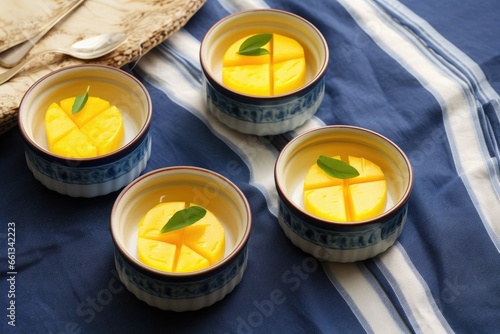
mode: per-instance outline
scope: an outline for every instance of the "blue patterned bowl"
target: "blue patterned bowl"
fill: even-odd
[[[199,56],[203,73],[203,95],[208,108],[218,120],[230,127],[244,133],[258,135],[273,135],[282,133],[292,130],[301,125],[315,113],[323,100],[325,86],[324,75],[328,64],[329,54],[327,43],[319,30],[306,20],[292,13],[274,9],[260,9],[239,12],[228,16],[215,24],[206,34],[201,44]],[[228,47],[237,40],[253,33],[276,33],[294,38],[304,47],[306,57],[307,69],[306,84],[299,89],[285,94],[267,97],[241,94],[222,85],[222,61],[223,55]]]
[[[326,126],[303,133],[289,142],[280,153],[275,165],[275,182],[279,197],[279,211],[278,222],[288,238],[298,247],[319,259],[335,262],[351,262],[370,258],[388,249],[396,240],[401,233],[407,217],[408,201],[413,185],[413,172],[409,161],[404,152],[388,139],[370,130],[349,126]],[[336,222],[323,219],[309,213],[304,209],[302,188],[305,176],[310,166],[314,164],[320,155],[334,156],[338,154],[338,147],[348,145],[353,155],[363,157],[375,163],[382,168],[386,178],[388,195],[385,211],[381,214],[368,220],[352,222]]]
[[[115,247],[115,264],[121,281],[136,297],[150,305],[161,309],[182,312],[207,307],[222,299],[235,288],[242,278],[246,268],[248,259],[247,244],[251,229],[251,214],[249,205],[243,193],[230,181],[217,173],[202,168],[178,166],[160,169],[147,173],[134,181],[122,191],[116,200],[111,213],[110,228]],[[161,202],[173,202],[184,201],[202,206],[213,213],[223,225],[226,233],[225,252],[223,259],[210,267],[189,273],[169,273],[152,268],[139,261],[137,255],[137,242],[138,224],[149,209]]]
[[[27,164],[36,179],[48,188],[63,194],[75,197],[93,197],[106,194],[121,189],[138,176],[145,168],[151,152],[151,138],[149,131],[152,113],[152,104],[148,93],[144,86],[135,78],[122,70],[102,65],[77,65],[64,68],[50,73],[33,84],[22,99],[19,110],[19,127],[25,143],[25,153]],[[114,152],[94,158],[76,159],[59,156],[50,152],[48,148],[44,123],[45,112],[50,104],[72,96],[80,95],[89,84],[91,88],[91,94],[102,98],[117,106],[123,115],[125,130],[125,139],[121,147]]]

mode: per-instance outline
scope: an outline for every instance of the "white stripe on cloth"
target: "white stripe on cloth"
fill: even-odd
[[[264,1],[256,0],[241,0],[237,1],[225,0],[218,0],[219,4],[227,11],[231,13],[240,11],[244,10],[260,8],[269,8],[269,4],[268,6]]]
[[[435,334],[444,333],[452,333],[453,331],[439,310],[433,298],[427,285],[416,269],[412,264],[403,247],[397,241],[394,245],[381,255],[375,258],[375,262],[391,285],[412,325],[415,332],[422,333],[431,333]]]
[[[459,83],[451,78],[451,73],[440,67],[433,55],[420,44],[417,38],[393,22],[391,18],[367,1],[361,0],[340,0],[341,3],[364,31],[386,52],[395,59],[408,71],[413,75],[434,95],[441,105],[445,115],[448,139],[454,149],[455,164],[468,176],[477,173],[477,169],[483,167],[471,164],[475,160],[480,159],[477,140],[474,135],[473,121],[470,111],[470,100]],[[414,329],[425,332],[440,333],[451,332],[451,328],[433,300],[428,288],[407,256],[403,256],[404,249],[398,244],[375,260],[381,268],[397,294]],[[457,152],[459,148],[469,153]],[[458,132],[462,136],[455,136]]]
[[[416,15],[403,4],[395,0],[375,0],[390,9],[399,17],[403,18],[412,24],[425,39],[432,42],[434,48],[439,46],[439,53],[448,57],[453,60],[470,79],[476,87],[482,102],[488,102],[492,100],[497,100],[499,96],[489,83],[479,65],[475,63],[472,59],[438,33],[431,25],[421,18]],[[497,114],[500,112],[500,108],[496,106]]]
[[[432,43],[433,49],[452,60],[453,64],[442,63],[443,65],[453,69],[458,68],[462,73],[447,74],[451,76],[462,75],[454,79],[463,87],[463,93],[470,102],[470,110],[448,108],[449,112],[455,114],[449,126],[449,130],[456,134],[457,140],[449,144],[455,145],[453,152],[460,155],[456,159],[457,169],[462,171],[462,176],[478,212],[482,219],[484,226],[496,248],[500,252],[500,199],[500,181],[498,161],[490,157],[484,141],[484,135],[476,119],[466,120],[468,113],[473,116],[476,112],[476,108],[481,109],[481,105],[476,105],[472,91],[474,86],[477,92],[477,99],[482,103],[492,102],[498,118],[500,111],[500,95],[492,88],[478,64],[442,36],[430,25],[412,12],[402,4],[393,0],[377,0],[388,7],[397,15],[402,17],[418,30],[418,33]],[[471,131],[474,136],[463,138],[463,131]],[[432,90],[436,97],[441,92]],[[443,103],[449,103],[452,95]],[[469,124],[459,124],[463,120]],[[466,129],[462,126],[471,125]],[[472,144],[469,140],[473,140]]]
[[[323,267],[329,279],[352,309],[355,315],[367,333],[405,333],[410,332],[400,317],[397,311],[383,292],[376,280],[361,263],[353,264],[322,262]]]
[[[478,133],[477,105],[475,97],[462,79],[455,74],[453,70],[442,64],[443,59],[423,45],[418,37],[399,25],[395,24],[393,20],[373,4],[363,0],[339,1],[350,13],[364,31],[386,52],[396,60],[428,90],[432,93],[441,106],[443,113],[444,123],[448,140],[458,174],[461,178],[490,238],[497,249],[500,253],[500,200],[497,195],[488,173],[488,161],[484,160],[483,153],[485,149],[483,135]]]

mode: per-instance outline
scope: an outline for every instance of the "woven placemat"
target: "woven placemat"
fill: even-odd
[[[191,17],[202,7],[206,0],[166,0],[162,1],[152,0],[87,0],[72,13],[55,27],[33,47],[28,57],[44,50],[69,46],[78,40],[108,32],[125,32],[129,35],[127,41],[117,49],[106,56],[90,61],[79,60],[71,57],[57,54],[47,54],[34,61],[15,77],[0,86],[0,135],[12,128],[17,124],[18,107],[23,96],[30,86],[38,79],[54,70],[71,65],[82,63],[94,63],[120,67],[137,60],[151,49],[162,42],[186,24]],[[0,67],[0,72],[7,70]]]

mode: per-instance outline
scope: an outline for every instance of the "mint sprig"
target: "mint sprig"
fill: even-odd
[[[331,176],[335,178],[344,179],[352,178],[360,175],[357,169],[341,160],[321,155],[317,161],[317,165],[326,173]]]
[[[72,106],[72,114],[76,114],[78,112],[82,110],[86,103],[88,99],[88,94],[90,87],[91,86],[88,86],[86,91],[84,94],[76,96],[75,100]]]
[[[169,232],[189,226],[195,223],[204,217],[206,213],[206,209],[202,207],[198,206],[192,206],[187,208],[180,210],[174,213],[174,214],[163,227],[160,232],[163,233]]]
[[[258,34],[250,37],[245,40],[241,45],[237,53],[242,55],[251,56],[256,56],[268,54],[270,53],[267,49],[261,48],[265,45],[271,40],[273,34],[264,33],[266,34]]]

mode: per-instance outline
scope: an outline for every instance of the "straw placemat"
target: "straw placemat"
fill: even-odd
[[[137,60],[155,46],[159,44],[186,24],[189,19],[199,10],[206,0],[87,0],[71,13],[34,46],[27,56],[34,55],[46,49],[66,47],[81,39],[109,32],[125,32],[129,35],[127,41],[116,50],[106,56],[90,61],[79,60],[71,57],[58,54],[48,54],[43,56],[31,63],[15,77],[0,86],[0,135],[17,124],[17,114],[20,101],[27,90],[33,83],[44,75],[59,68],[81,63],[96,63],[119,67]],[[55,0],[45,0],[51,2],[53,6],[64,6],[73,1]],[[27,36],[30,29],[36,30],[36,24],[32,24],[26,31]],[[8,35],[8,27],[3,27],[3,33]],[[41,3],[26,0],[32,5]],[[17,33],[13,38],[21,38]],[[6,71],[0,66],[0,72]],[[39,24],[43,23],[41,18]]]

